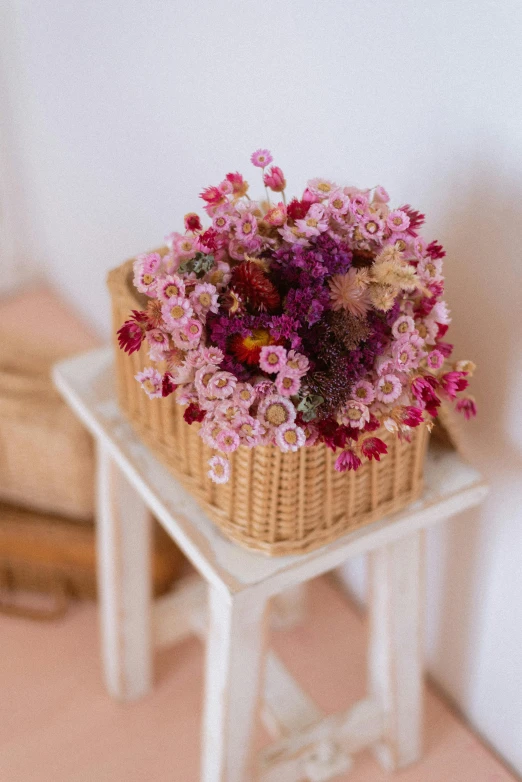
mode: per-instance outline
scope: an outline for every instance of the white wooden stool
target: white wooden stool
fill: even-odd
[[[111,350],[101,349],[63,362],[54,369],[55,384],[96,440],[98,452],[98,561],[103,657],[106,681],[110,694],[121,699],[138,699],[152,687],[153,651],[195,633],[207,636],[206,673],[201,780],[207,782],[292,782],[325,782],[349,769],[352,754],[371,745],[385,768],[398,769],[415,761],[421,756],[423,672],[422,665],[423,562],[422,539],[424,529],[480,501],[488,490],[480,476],[453,451],[430,449],[426,470],[426,490],[422,499],[395,515],[350,534],[309,554],[271,559],[243,549],[223,538],[191,497],[138,439],[116,405]],[[271,599],[345,563],[352,556],[369,552],[371,585],[368,696],[344,713],[325,716],[266,645],[267,610]],[[152,511],[201,575],[179,583],[171,594],[152,601],[150,570],[150,516]],[[258,712],[276,741],[254,758],[251,747]]]

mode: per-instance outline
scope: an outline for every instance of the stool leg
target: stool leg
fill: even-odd
[[[375,749],[377,757],[383,766],[389,770],[398,770],[418,760],[422,752],[423,692],[422,631],[423,596],[422,533],[418,532],[403,539],[370,553],[369,670],[369,694],[380,703],[385,713],[386,734],[383,742]]]
[[[210,584],[209,589],[209,627],[206,656],[205,704],[203,726],[202,782],[253,782],[256,778],[256,764],[252,746],[257,719],[261,682],[265,666],[267,602],[243,593],[232,596]]]
[[[123,700],[134,700],[144,695],[150,690],[152,683],[151,583],[151,516],[141,498],[130,485],[103,444],[98,442],[97,456],[97,570],[103,665],[107,689],[113,697]]]

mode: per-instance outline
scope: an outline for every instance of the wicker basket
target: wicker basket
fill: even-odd
[[[247,547],[273,555],[300,554],[329,542],[344,534],[400,509],[418,497],[422,490],[423,466],[428,434],[425,426],[414,428],[411,443],[402,442],[385,430],[376,433],[387,443],[389,453],[384,460],[364,463],[356,472],[339,473],[334,470],[335,455],[323,444],[284,454],[275,446],[241,447],[231,455],[231,477],[227,484],[216,485],[207,477],[208,461],[213,452],[198,436],[197,424],[187,425],[183,419],[183,409],[171,397],[149,400],[133,376],[150,363],[145,348],[129,356],[116,347],[119,403],[137,433],[195,497],[211,519],[228,537]],[[112,298],[114,332],[128,319],[131,310],[142,308],[147,300],[132,287],[132,260],[109,273],[108,283]]]

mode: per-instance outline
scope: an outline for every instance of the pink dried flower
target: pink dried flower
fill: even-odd
[[[195,378],[195,385],[199,394],[204,397],[211,394],[208,393],[208,386],[211,379],[217,372],[217,366],[213,364],[207,364],[196,371]]]
[[[200,194],[200,198],[202,198],[208,205],[215,206],[222,204],[225,199],[223,194],[219,188],[214,186],[211,186],[204,189]]]
[[[413,406],[407,406],[402,408],[401,413],[401,423],[405,425],[413,428],[419,425],[423,422],[423,411],[417,407]]]
[[[272,166],[270,170],[263,175],[263,183],[274,192],[281,192],[285,190],[287,184],[282,169],[276,166]]]
[[[174,297],[167,302],[163,304],[161,311],[166,324],[169,329],[178,329],[184,326],[193,315],[193,310],[188,300],[179,296],[178,297]]]
[[[375,399],[375,391],[371,383],[364,380],[359,380],[353,387],[351,393],[352,398],[368,405]]]
[[[236,237],[248,244],[250,242],[257,232],[257,221],[254,215],[246,211],[239,219],[235,221],[236,231]]]
[[[260,168],[264,168],[272,162],[273,158],[269,150],[265,149],[257,149],[251,156],[251,161],[253,165]]]
[[[398,370],[404,372],[416,367],[418,363],[418,352],[415,346],[411,342],[406,339],[402,339],[394,344],[392,350],[393,357],[395,361],[395,365]]]
[[[409,334],[412,334],[415,330],[415,323],[412,317],[406,315],[402,315],[392,324],[392,334],[396,339],[400,339],[404,337]]]
[[[384,203],[389,203],[390,198],[385,188],[381,186],[377,186],[374,191],[373,201],[377,202]]]
[[[213,346],[208,347],[201,348],[201,355],[203,360],[204,358],[205,363],[210,364],[218,365],[223,361],[224,355],[222,350]]]
[[[410,219],[408,215],[403,210],[398,209],[390,212],[386,219],[386,224],[389,229],[393,232],[402,232],[407,230],[410,224]]]
[[[307,182],[307,189],[313,194],[322,199],[329,197],[331,193],[338,189],[338,186],[333,183],[332,181],[320,178],[315,178]]]
[[[337,458],[335,464],[335,469],[340,472],[352,470],[357,470],[360,466],[362,462],[352,449],[346,449]]]
[[[258,414],[258,418],[260,422],[272,428],[276,428],[284,424],[294,423],[296,415],[295,406],[287,399],[280,395],[273,394],[264,398],[259,405]]]
[[[329,195],[328,205],[329,213],[335,217],[342,217],[348,213],[350,205],[350,201],[347,195],[344,194],[342,190],[336,190]]]
[[[232,184],[233,194],[236,199],[243,197],[247,193],[249,185],[244,179],[243,176],[238,172],[233,173],[228,173],[226,176],[226,180]]]
[[[144,370],[136,374],[135,378],[141,385],[146,394],[152,399],[162,397],[162,376],[155,368],[147,368]]]
[[[238,433],[234,430],[230,428],[223,428],[216,437],[216,443],[219,450],[225,453],[230,453],[236,450],[240,444],[240,439]]]
[[[294,452],[303,446],[304,446],[306,438],[302,428],[292,423],[280,425],[276,430],[275,435],[276,443],[283,452]]]
[[[250,415],[243,415],[238,424],[237,425],[237,429],[241,442],[243,442],[249,446],[252,447],[259,443],[261,435],[261,425],[259,421]]]
[[[281,395],[288,397],[295,396],[299,391],[301,383],[299,376],[290,370],[288,372],[285,367],[278,375],[275,382],[277,390]]]
[[[179,275],[168,275],[164,278],[159,280],[156,287],[158,299],[163,302],[168,302],[177,297],[184,297],[185,293],[185,283]]]
[[[134,284],[138,291],[150,296],[155,296],[157,280],[161,267],[161,256],[157,253],[152,253],[144,256],[140,256],[133,264],[134,274]]]
[[[199,239],[194,236],[183,235],[174,233],[176,234],[172,234],[173,239],[172,242],[172,248],[174,255],[182,261],[189,260],[194,257],[196,250],[196,243]]]
[[[235,388],[233,397],[234,401],[244,409],[248,409],[252,405],[256,398],[256,391],[250,383],[237,383]]]
[[[208,463],[210,467],[208,474],[212,481],[218,484],[222,484],[228,482],[230,475],[230,465],[227,459],[219,455],[215,455],[210,459]]]
[[[286,369],[296,373],[297,375],[302,376],[309,370],[309,360],[305,355],[301,354],[294,350],[290,350],[287,355],[286,365]]]
[[[268,345],[261,348],[260,352],[259,365],[262,370],[270,374],[274,374],[280,372],[286,364],[286,359],[287,355],[284,347],[275,345]]]
[[[244,415],[244,409],[236,403],[234,399],[228,399],[218,403],[214,409],[214,415],[217,420],[223,421],[224,424],[235,425],[241,420]]]
[[[332,309],[337,310],[344,309],[348,310],[351,314],[357,317],[364,317],[370,308],[371,304],[366,287],[362,284],[355,268],[350,268],[346,274],[342,275],[333,275],[329,281]]]
[[[382,234],[384,226],[383,221],[378,218],[375,214],[369,213],[363,216],[359,223],[359,229],[362,236],[367,239],[372,240],[378,240]]]
[[[145,336],[150,348],[154,350],[158,350],[163,351],[169,349],[169,339],[167,334],[160,329],[151,329],[146,332]]]
[[[232,395],[236,385],[237,381],[235,376],[229,372],[223,371],[217,371],[210,379],[207,386],[207,392],[208,396],[213,396],[219,399],[223,399]]]
[[[390,404],[398,399],[402,392],[402,385],[399,379],[394,374],[385,374],[378,379],[376,386],[376,399],[384,404]]]
[[[281,202],[275,206],[270,209],[264,216],[264,220],[271,225],[278,227],[284,225],[287,216],[285,204]]]
[[[361,402],[356,400],[349,400],[345,406],[341,416],[341,422],[346,425],[358,429],[363,429],[370,419],[370,412],[367,406]]]
[[[417,272],[422,281],[429,283],[442,281],[442,259],[434,259],[429,256],[425,256],[419,262],[417,268]]]
[[[296,220],[296,226],[303,235],[308,238],[318,236],[329,228],[324,206],[318,203],[311,205],[305,218]]]
[[[467,420],[477,415],[477,410],[475,401],[472,396],[468,396],[460,399],[456,402],[456,410],[464,415]]]
[[[203,328],[201,323],[202,322],[196,319],[192,318],[183,326],[183,332],[187,337],[191,343],[195,342],[198,343],[201,337]]]
[[[214,215],[212,224],[214,229],[219,233],[225,232],[229,230],[231,224],[231,220],[230,216],[221,211]]]
[[[452,371],[443,375],[440,379],[440,384],[446,396],[450,399],[455,399],[456,395],[467,388],[468,384],[466,377],[466,373],[460,372]]]
[[[217,313],[219,308],[217,290],[215,286],[209,283],[203,282],[205,283],[199,283],[195,286],[194,290],[190,295],[190,301],[195,311],[199,314],[205,314],[209,312]]]

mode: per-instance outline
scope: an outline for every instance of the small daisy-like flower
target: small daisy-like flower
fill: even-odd
[[[219,365],[222,361],[224,357],[223,351],[216,347],[210,346],[212,347],[205,347],[201,348],[201,357],[206,364],[212,364]]]
[[[343,472],[350,470],[357,470],[361,464],[361,460],[352,449],[348,449],[341,452],[341,453],[337,458],[334,466],[335,466],[336,471]]]
[[[412,317],[406,315],[402,315],[393,323],[392,328],[392,333],[397,340],[415,331],[415,323]]]
[[[366,287],[361,282],[358,276],[356,269],[350,268],[346,275],[333,275],[329,281],[331,301],[333,310],[347,309],[353,316],[362,317],[367,313],[371,306]]]
[[[431,351],[428,355],[426,359],[427,364],[430,369],[435,370],[439,369],[443,365],[444,361],[444,356],[440,351],[435,349]]]
[[[245,413],[244,408],[237,404],[234,399],[219,402],[215,408],[214,412],[216,420],[220,420],[229,425],[236,425],[243,418]]]
[[[203,328],[201,322],[193,318],[192,318],[183,326],[182,331],[187,337],[191,343],[199,343],[202,333]]]
[[[285,367],[278,375],[275,382],[277,391],[282,395],[286,397],[290,397],[297,394],[300,388],[301,382],[299,376],[296,376],[295,373],[286,371]]]
[[[188,300],[179,296],[171,299],[162,305],[162,314],[168,328],[174,329],[174,328],[178,329],[184,326],[193,315],[193,310]]]
[[[389,212],[386,220],[386,224],[389,229],[394,232],[403,232],[407,230],[410,224],[410,217],[402,210],[398,209]]]
[[[451,318],[447,304],[443,301],[438,301],[434,306],[431,312],[429,317],[437,323],[444,325],[449,325],[451,322]]]
[[[394,374],[386,374],[379,378],[376,385],[376,396],[377,400],[385,404],[389,404],[397,400],[402,392],[402,385],[399,379]]]
[[[198,392],[203,397],[207,396],[207,391],[208,385],[213,376],[217,373],[217,366],[213,364],[207,364],[196,371],[195,378],[195,385]]]
[[[442,270],[443,264],[442,259],[438,258],[434,259],[429,256],[425,256],[419,262],[417,268],[417,272],[422,281],[427,283],[434,282],[439,282],[443,279]]]
[[[210,470],[208,471],[208,475],[214,483],[221,484],[228,482],[230,475],[230,465],[227,459],[218,455],[214,455],[209,461]]]
[[[206,416],[199,431],[199,434],[203,441],[210,447],[214,449],[218,448],[216,439],[219,434],[224,428],[222,422],[218,421],[212,420],[212,413],[207,412]]]
[[[307,184],[307,188],[314,194],[318,196],[322,199],[329,197],[331,193],[338,189],[336,184],[328,180],[320,178],[315,178],[308,181]]]
[[[406,340],[400,340],[393,345],[392,352],[395,363],[395,367],[400,371],[405,372],[417,366],[418,352],[413,344]]]
[[[147,331],[145,335],[146,339],[151,350],[157,356],[158,356],[169,348],[169,339],[167,334],[159,329],[152,329]],[[157,358],[153,360],[160,360]]]
[[[353,195],[350,199],[350,203],[349,208],[351,213],[360,218],[367,213],[369,207],[369,203],[368,199],[363,193],[358,193]]]
[[[382,233],[383,229],[383,223],[376,215],[369,213],[371,214],[364,215],[359,224],[359,230],[362,236],[366,239],[378,239]]]
[[[280,425],[276,430],[275,435],[276,443],[283,452],[295,452],[305,444],[306,438],[303,429],[293,423]]]
[[[199,338],[191,339],[189,335],[185,331],[186,326],[179,328],[173,328],[171,332],[171,337],[175,347],[185,352],[193,350],[198,347]]]
[[[262,245],[260,237],[255,234],[248,243],[245,239],[236,237],[230,241],[228,249],[230,256],[235,260],[244,260],[246,255],[254,255],[261,249]]]
[[[177,275],[167,275],[166,277],[158,281],[157,288],[157,295],[159,300],[166,303],[177,297],[184,297],[185,293],[185,282]]]
[[[224,371],[217,371],[209,380],[207,387],[208,396],[223,399],[232,395],[236,385],[237,381],[236,377],[232,373]]]
[[[284,347],[275,345],[270,345],[261,347],[259,361],[259,365],[262,370],[268,373],[277,373],[282,370],[286,363],[286,351]]]
[[[457,401],[455,406],[457,411],[463,414],[467,420],[475,416],[477,412],[476,404],[474,398],[470,396],[461,398]]]
[[[299,231],[307,238],[318,236],[323,233],[328,229],[328,222],[325,213],[324,205],[317,203],[311,205],[305,218],[296,220],[295,224]]]
[[[237,431],[241,441],[251,447],[259,443],[261,435],[261,425],[259,421],[250,415],[243,415],[237,426]]]
[[[233,194],[233,186],[231,182],[225,178],[218,186],[219,191],[224,195],[228,195]]]
[[[134,284],[138,291],[150,296],[155,296],[156,292],[156,287],[161,265],[161,256],[157,253],[152,253],[147,255],[141,256],[134,262]]]
[[[272,162],[273,158],[269,150],[265,149],[257,149],[251,156],[251,161],[253,165],[260,168],[264,168]]]
[[[173,233],[170,238],[174,255],[182,261],[190,259],[194,257],[196,250],[196,237]]]
[[[307,357],[294,350],[290,350],[287,355],[286,369],[296,373],[297,375],[302,376],[309,370],[309,361]]]
[[[231,223],[231,219],[226,213],[220,212],[214,216],[212,225],[215,230],[219,233],[226,232],[229,228]]]
[[[275,206],[268,210],[263,219],[270,225],[278,227],[284,225],[287,216],[286,213],[286,208],[284,203],[280,202]]]
[[[257,232],[257,221],[254,215],[249,212],[245,212],[235,223],[236,229],[236,235],[240,240],[249,244]]]
[[[351,393],[352,398],[368,405],[375,399],[375,391],[371,383],[364,380],[359,380],[353,387]]]
[[[199,216],[195,213],[192,212],[185,215],[184,218],[184,226],[187,231],[196,232],[202,230],[202,225]]]
[[[270,170],[263,175],[263,183],[274,192],[283,192],[286,187],[286,182],[283,171],[277,166],[272,166]]]
[[[252,385],[248,383],[237,383],[233,396],[234,401],[244,409],[248,408],[252,405],[256,398],[256,392]]]
[[[272,428],[276,428],[284,424],[289,424],[295,422],[296,412],[294,405],[286,398],[280,395],[273,394],[263,399],[259,406],[258,413],[258,418],[262,423]]]
[[[336,190],[330,194],[328,202],[328,208],[331,215],[335,217],[344,216],[349,211],[350,203],[348,196],[344,194],[342,190]]]
[[[342,413],[341,418],[343,423],[354,428],[362,429],[369,420],[370,418],[370,412],[367,406],[362,402],[355,400],[349,400],[346,404]]]
[[[196,285],[194,290],[190,295],[190,301],[195,311],[199,314],[210,312],[217,313],[219,308],[217,291],[214,285],[204,282]]]
[[[137,373],[135,377],[136,379],[141,385],[146,394],[152,399],[162,397],[162,376],[155,368],[147,368],[141,372]]]
[[[225,453],[230,453],[236,450],[240,444],[240,439],[238,433],[231,428],[223,428],[216,437],[216,443],[219,450]]]

